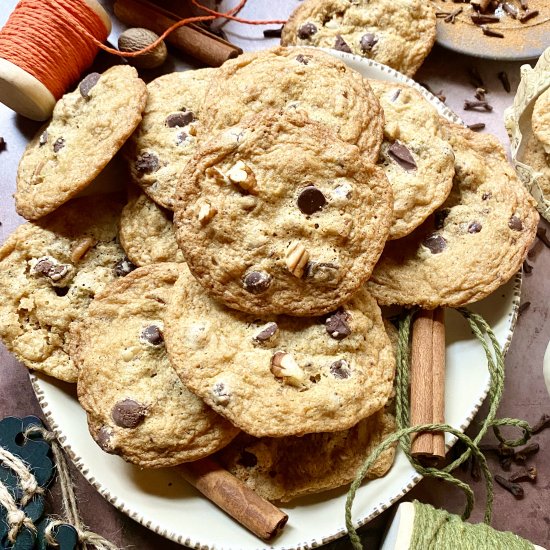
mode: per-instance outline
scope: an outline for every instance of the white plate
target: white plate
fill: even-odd
[[[175,470],[141,470],[101,451],[88,433],[85,413],[78,405],[73,387],[39,375],[31,375],[31,381],[41,406],[52,428],[75,464],[86,478],[108,501],[137,521],[163,536],[189,546],[213,549],[250,550],[264,548],[284,549],[309,548],[328,542],[345,534],[344,522],[345,488],[299,499],[284,509],[289,515],[289,522],[281,535],[270,544],[264,543],[240,526],[181,479]],[[484,353],[460,315],[451,309],[447,314],[446,421],[463,430],[471,421],[487,394],[489,378]],[[358,491],[353,510],[356,526],[362,525],[380,513],[409,491],[421,479],[399,450],[391,471],[383,478],[364,484]],[[483,315],[493,328],[501,345],[506,348],[510,342],[519,304],[520,277],[516,276],[512,281],[472,308]],[[456,116],[425,90],[399,73],[383,65],[348,54],[334,53],[367,78],[403,82],[413,85],[449,119],[460,122]]]

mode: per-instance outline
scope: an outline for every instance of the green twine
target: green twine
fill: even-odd
[[[496,436],[504,445],[517,446],[526,443],[532,434],[528,422],[516,419],[496,419],[496,413],[501,401],[504,385],[504,357],[499,344],[492,330],[481,315],[472,312],[465,308],[456,308],[468,322],[473,333],[484,349],[490,374],[489,401],[489,411],[477,435],[473,440],[455,428],[447,424],[428,424],[410,427],[409,404],[410,356],[409,358],[411,325],[415,310],[409,310],[399,321],[396,382],[396,418],[398,430],[377,446],[359,470],[348,492],[345,511],[346,525],[350,539],[355,550],[362,550],[362,543],[353,525],[351,511],[356,492],[369,470],[379,457],[382,452],[398,442],[409,461],[416,471],[422,475],[441,479],[454,485],[464,492],[466,499],[466,507],[461,517],[464,521],[470,516],[474,503],[474,495],[470,486],[455,477],[450,473],[473,455],[478,461],[485,481],[486,493],[486,503],[484,521],[487,525],[491,523],[493,496],[493,483],[485,457],[478,447],[479,443],[491,426]],[[461,456],[443,468],[425,467],[411,456],[411,434],[416,432],[446,432],[452,434],[466,445],[466,450]],[[505,425],[519,427],[523,432],[523,436],[515,440],[504,440],[498,427]],[[511,546],[508,548],[521,550],[524,546]],[[411,546],[415,548],[423,548],[426,546]],[[494,537],[497,532],[491,529]],[[486,534],[490,529],[485,529]]]

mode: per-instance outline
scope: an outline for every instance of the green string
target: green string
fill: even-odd
[[[465,308],[456,308],[468,322],[473,333],[481,344],[485,352],[490,376],[489,397],[489,411],[474,439],[470,438],[455,428],[447,424],[426,424],[411,427],[409,414],[410,348],[410,336],[412,320],[416,310],[410,310],[399,319],[396,383],[396,420],[398,429],[375,448],[359,470],[348,492],[345,511],[346,525],[350,539],[355,550],[362,550],[362,544],[352,522],[352,507],[356,492],[367,473],[379,457],[381,453],[398,442],[401,448],[416,471],[423,476],[433,477],[449,482],[464,492],[466,500],[465,509],[461,517],[464,521],[469,517],[474,505],[474,494],[470,486],[455,477],[450,473],[473,455],[478,461],[485,481],[486,499],[484,522],[489,525],[492,517],[493,487],[492,479],[485,457],[478,447],[479,443],[491,426],[496,436],[504,445],[517,446],[526,443],[531,435],[531,428],[527,422],[511,418],[496,419],[496,413],[500,404],[504,387],[504,357],[496,336],[481,315],[472,312]],[[461,456],[443,468],[425,467],[411,456],[411,434],[416,432],[444,432],[452,434],[466,445],[466,450]],[[523,436],[515,440],[505,440],[500,432],[499,426],[518,426],[523,432]]]

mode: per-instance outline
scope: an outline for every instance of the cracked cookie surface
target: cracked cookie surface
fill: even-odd
[[[364,290],[359,291],[346,305],[326,317],[303,318],[284,316],[268,316],[260,317],[231,310],[209,297],[191,275],[183,272],[176,283],[165,320],[165,340],[172,365],[186,385],[216,411],[244,431],[257,437],[277,437],[347,429],[384,407],[392,391],[395,363],[392,347],[386,333],[379,308],[373,298]]]
[[[120,212],[124,203],[122,197],[108,195],[74,199],[56,211],[40,220],[19,226],[10,236],[0,249],[0,336],[8,349],[27,367],[69,382],[76,382],[78,372],[68,353],[69,343],[68,329],[71,323],[84,315],[95,294],[120,275],[125,256],[116,238]]]
[[[125,154],[133,181],[138,185],[157,203],[167,209],[173,210],[173,195],[177,181],[186,164],[194,153],[198,142],[201,138],[201,121],[210,114],[202,108],[204,96],[210,86],[215,69],[199,69],[162,75],[147,85],[148,97],[143,115],[143,119],[127,144]]]
[[[279,48],[246,54],[227,62],[220,68],[205,99],[204,109],[209,115],[204,121],[208,131],[215,132],[239,124],[244,117],[270,109],[305,110],[312,120],[328,125],[336,131],[340,139],[353,145],[357,145],[367,160],[375,163],[382,139],[383,113],[377,100],[363,77],[340,60],[324,52],[310,48]]]
[[[431,4],[422,0],[306,0],[296,8],[283,28],[281,45],[314,46],[334,49],[372,59],[389,66],[409,76],[413,76],[430,51],[435,41],[436,33],[436,21],[435,10]]]
[[[145,83],[139,78],[136,69],[128,66],[115,66],[101,74],[92,73],[83,79],[76,90],[63,96],[56,104],[50,123],[39,131],[27,147],[19,164],[15,197],[16,209],[19,214],[30,220],[39,218],[51,212],[70,199],[91,183],[118,151],[140,122],[147,95]]]
[[[538,219],[535,203],[509,164],[502,146],[494,136],[479,134],[458,125],[445,122],[444,135],[454,149],[456,174],[450,196],[440,209],[408,236],[388,243],[366,287],[381,304],[417,305],[430,309],[440,306],[456,307],[480,300],[508,281],[519,269],[535,237]]]
[[[364,161],[357,148],[341,141],[328,128],[310,120],[304,112],[283,111],[270,113],[250,119],[248,125],[227,130],[203,146],[188,165],[178,187],[174,220],[178,243],[192,272],[212,296],[239,310],[256,313],[283,313],[302,316],[327,313],[349,299],[368,277],[383,248],[392,218],[392,197],[390,185],[380,169]]]
[[[164,343],[164,317],[174,284],[179,275],[179,264],[164,263],[137,269],[127,276],[106,287],[94,300],[88,309],[86,317],[71,326],[71,355],[79,370],[78,389],[79,401],[87,412],[90,432],[102,450],[120,455],[126,460],[143,467],[167,467],[202,458],[218,450],[229,442],[239,430],[214,412],[184,386],[169,362]]]

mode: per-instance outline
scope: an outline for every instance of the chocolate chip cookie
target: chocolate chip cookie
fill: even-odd
[[[131,262],[137,266],[143,266],[151,264],[166,262],[183,262],[183,255],[177,245],[172,221],[173,213],[159,206],[138,188],[132,185],[128,190],[128,202],[122,211],[119,234],[120,242]]]
[[[441,138],[440,119],[437,110],[419,93],[409,86],[379,81],[368,81],[381,103],[385,114],[384,137],[379,162],[392,186],[394,198],[394,220],[390,232],[389,240],[400,238],[410,233],[444,202],[451,190],[454,173],[454,154],[451,146]]]
[[[164,318],[174,283],[179,275],[178,264],[164,263],[137,269],[126,277],[106,287],[94,300],[88,309],[86,317],[71,327],[71,355],[79,370],[78,397],[87,414],[91,434],[101,448],[141,467],[166,467],[202,458],[218,450],[231,441],[239,431],[227,421],[218,415],[185,387],[169,363],[164,342]]]
[[[202,147],[188,164],[178,187],[174,220],[178,243],[192,272],[213,297],[236,309],[258,314],[277,313],[303,316],[327,313],[349,299],[369,276],[383,248],[392,218],[392,199],[390,185],[380,169],[364,161],[358,148],[341,141],[329,128],[310,120],[304,111],[280,111],[257,116],[244,125],[224,131]]]
[[[25,224],[17,228],[0,249],[0,337],[8,349],[26,366],[69,382],[76,382],[77,370],[68,353],[68,330],[71,322],[84,316],[93,297],[109,283],[128,273],[131,267],[116,239],[118,222],[124,199],[118,195],[76,198],[39,221]]]
[[[455,153],[455,176],[453,188],[447,201],[415,231],[402,239],[388,243],[367,286],[380,304],[419,305],[428,309],[443,305],[456,307],[480,300],[508,281],[519,269],[535,237],[538,219],[534,201],[509,165],[504,150],[495,137],[478,134],[464,127],[446,122],[446,136]]]
[[[215,456],[224,467],[262,497],[272,501],[287,502],[301,496],[324,491],[348,484],[354,479],[359,468],[378,444],[379,444],[396,429],[394,416],[382,409],[348,430],[328,433],[307,434],[301,437],[263,438],[257,439],[243,433]],[[393,447],[383,453],[368,472],[366,478],[371,479],[383,476],[392,465],[395,452]]]
[[[534,134],[530,134],[527,140],[526,144],[523,150],[523,154],[520,160],[527,165],[540,174],[536,181],[544,197],[548,200],[550,200],[550,154],[546,153],[542,143],[538,140]]]
[[[16,211],[31,221],[51,212],[76,195],[90,183],[113,157],[140,122],[147,95],[146,87],[133,67],[118,65],[101,74],[93,73],[84,78],[76,90],[63,96],[56,105],[50,123],[42,129],[28,145],[20,162],[17,177],[17,189],[15,195]]]
[[[378,101],[361,75],[336,58],[316,49],[278,48],[243,55],[227,62],[220,68],[205,99],[203,108],[209,115],[203,122],[211,133],[237,124],[248,115],[262,112],[268,109],[305,110],[312,120],[331,126],[342,140],[358,146],[367,160],[375,163],[382,139],[383,114]]]
[[[547,154],[550,154],[550,87],[545,92],[540,95],[536,101],[533,109],[532,120],[532,127],[535,135],[544,148]]]
[[[182,274],[175,285],[165,320],[165,339],[171,363],[187,387],[214,409],[244,431],[257,437],[276,437],[345,430],[379,410],[385,405],[391,392],[395,366],[392,348],[384,327],[379,308],[373,298],[362,289],[347,303],[324,317],[304,318],[285,316],[256,316],[232,310],[209,297],[191,275]]]
[[[314,46],[334,49],[372,59],[389,66],[409,76],[413,76],[430,51],[435,41],[436,33],[436,19],[435,10],[431,4],[422,0],[305,0],[294,11],[283,28],[281,40],[282,45]]]
[[[138,185],[158,204],[168,209],[173,209],[173,195],[176,183],[187,162],[194,153],[197,142],[200,138],[201,128],[200,122],[208,112],[202,109],[204,96],[216,71],[212,69],[200,69],[163,75],[147,84],[148,97],[142,121],[129,141],[125,151],[133,181]]]

